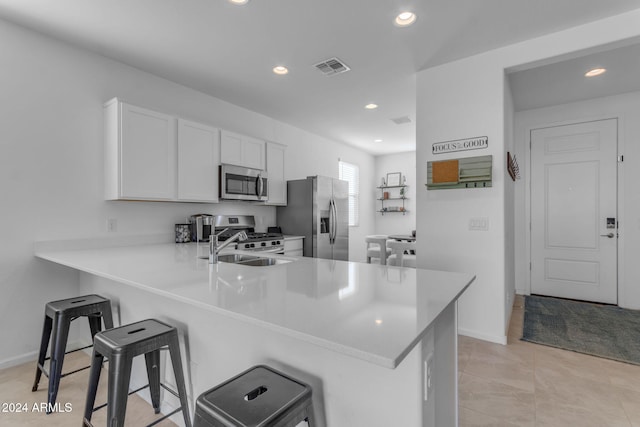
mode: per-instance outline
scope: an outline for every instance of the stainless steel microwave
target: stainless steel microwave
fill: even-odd
[[[268,197],[268,187],[267,174],[265,171],[223,164],[219,168],[219,177],[220,193],[220,199],[231,200],[266,201]]]

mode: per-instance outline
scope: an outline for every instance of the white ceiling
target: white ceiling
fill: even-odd
[[[83,47],[192,88],[334,140],[350,144],[375,155],[415,150],[415,72],[427,67],[638,8],[638,0],[273,0],[253,0],[243,7],[219,0],[0,0],[0,17]],[[312,67],[314,63],[336,56],[353,69],[348,73],[327,77]],[[392,23],[394,16],[405,9],[418,13],[418,21],[410,28],[397,28]],[[290,73],[282,77],[271,73],[272,67],[279,64],[288,66]],[[411,124],[396,125],[391,119],[410,116]],[[362,107],[371,102],[378,104],[378,109],[369,111]]]
[[[557,58],[544,65],[516,72],[509,75],[509,81],[511,86],[515,110],[519,111],[556,105],[636,91],[640,91],[640,44],[631,44],[620,47],[600,47],[597,52],[590,53],[585,52],[573,54],[569,59]],[[589,70],[595,68],[606,68],[606,72],[600,76],[587,78],[583,75]]]

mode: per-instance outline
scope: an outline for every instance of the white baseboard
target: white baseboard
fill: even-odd
[[[38,357],[38,351],[31,352],[16,356],[6,359],[0,361],[0,369],[5,369],[20,365],[26,363],[31,362],[35,362]]]
[[[39,350],[35,350],[24,354],[11,357],[0,361],[0,369],[4,369],[9,368],[30,362],[35,362],[38,358]],[[67,348],[69,349],[80,348],[89,344],[81,341],[76,341],[68,343]],[[86,349],[85,352],[91,353],[91,349]]]
[[[507,344],[507,335],[499,336],[491,335],[480,333],[476,331],[466,329],[462,328],[458,328],[458,334],[462,335],[494,343],[505,345]]]

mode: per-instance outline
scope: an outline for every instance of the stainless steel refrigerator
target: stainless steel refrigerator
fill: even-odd
[[[340,260],[348,260],[349,246],[348,205],[348,182],[323,176],[312,176],[305,179],[287,181],[287,206],[277,208],[277,222],[282,230],[283,234],[304,236],[304,255],[320,258]]]

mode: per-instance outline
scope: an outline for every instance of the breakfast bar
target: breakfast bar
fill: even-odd
[[[162,244],[67,250],[36,250],[38,258],[79,270],[82,294],[96,293],[112,300],[122,324],[149,318],[157,318],[177,326],[184,338],[190,406],[200,393],[253,365],[265,363],[311,385],[317,421],[322,426],[457,426],[457,300],[475,278],[470,274],[404,268],[313,258],[266,255],[279,261],[266,267],[229,262],[209,263],[204,256],[205,248],[196,244]],[[145,380],[142,366],[132,380],[132,387]]]

